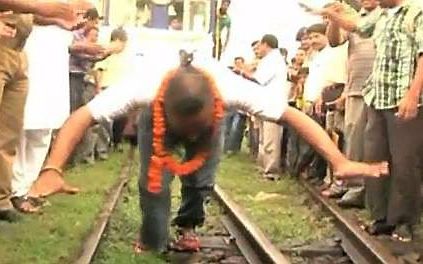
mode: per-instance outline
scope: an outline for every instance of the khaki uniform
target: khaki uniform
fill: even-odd
[[[16,153],[16,149],[23,126],[24,107],[28,88],[27,69],[27,64],[25,55],[22,51],[26,40],[30,33],[32,28],[32,15],[25,15],[11,14],[0,18],[0,20],[5,23],[16,28],[17,32],[15,38],[0,38],[0,209],[7,209],[12,207],[9,199],[11,191],[12,164]]]

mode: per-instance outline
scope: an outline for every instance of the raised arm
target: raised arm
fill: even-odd
[[[331,47],[335,47],[339,46],[343,44],[347,41],[347,36],[346,32],[342,31],[338,24],[332,21],[331,21],[327,29],[327,36]]]
[[[72,5],[65,3],[48,1],[50,2],[42,1],[15,0],[0,0],[0,10],[5,11],[12,11],[20,13],[30,13],[41,16],[46,17],[52,17],[61,18],[67,20],[75,20],[75,13]]]

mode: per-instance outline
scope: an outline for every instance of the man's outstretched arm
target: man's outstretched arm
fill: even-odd
[[[315,122],[309,117],[300,111],[289,106],[278,123],[281,124],[286,123],[294,128],[307,143],[308,143],[321,155],[329,162],[333,170],[334,176],[340,178],[363,177],[379,177],[388,174],[388,163],[382,161],[379,163],[370,164],[366,163],[355,162],[348,160],[331,140],[326,132]]]
[[[45,169],[40,175],[39,179],[37,181],[32,187],[28,195],[33,197],[46,196],[60,192],[64,192],[73,193],[78,191],[77,189],[68,187],[65,183],[63,178],[60,172],[65,165],[68,159],[84,135],[87,129],[90,127],[94,120],[87,106],[83,106],[68,118],[53,143],[51,152],[47,159]]]

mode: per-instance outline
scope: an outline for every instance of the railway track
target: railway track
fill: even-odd
[[[196,263],[220,263],[233,264],[252,263],[250,264],[271,263],[284,264],[289,263],[288,258],[283,255],[247,217],[243,209],[239,206],[217,185],[213,194],[213,202],[220,209],[211,216],[218,219],[219,223],[213,222],[213,225],[224,227],[212,232],[208,231],[200,233],[200,237],[202,248],[200,252],[192,254],[187,254],[170,251],[168,255],[168,261],[171,263],[179,263],[183,264]],[[80,264],[87,264],[92,263],[95,258],[98,249],[107,232],[107,225],[118,203],[126,184],[128,183],[134,164],[131,159],[127,159],[122,167],[118,181],[109,193],[102,210],[91,232],[86,238],[82,245],[80,254],[73,263]]]
[[[357,221],[346,216],[339,207],[320,195],[316,188],[305,180],[300,177],[300,181],[306,190],[315,201],[320,204],[327,213],[333,217],[337,234],[341,240],[341,245],[343,249],[350,258],[353,263],[364,264],[392,264],[401,263],[397,257],[393,255],[390,249],[386,247],[383,243],[368,234],[360,228],[360,224]]]

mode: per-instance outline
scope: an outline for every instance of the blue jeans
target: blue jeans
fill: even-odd
[[[231,110],[226,112],[224,120],[224,127],[222,128],[223,134],[223,140],[224,144],[223,149],[225,153],[229,151],[234,152],[239,152],[241,148],[245,128],[246,124],[246,116],[237,112],[236,110]]]
[[[162,189],[160,193],[152,193],[147,190],[149,164],[152,153],[152,117],[151,110],[144,110],[141,114],[140,118],[138,135],[141,158],[141,166],[139,182],[140,206],[142,214],[141,235],[141,243],[151,249],[158,251],[164,251],[167,247],[169,236],[169,224],[171,204],[171,192],[170,185],[173,179],[173,175],[168,171],[164,171],[162,177]],[[186,176],[180,178],[182,184],[181,191],[182,201],[176,217],[173,221],[178,227],[194,227],[203,224],[205,218],[204,205],[204,201],[211,192],[214,186],[216,169],[219,163],[220,145],[220,133],[216,133],[212,140],[212,148],[209,159],[205,163],[203,167],[190,175]],[[167,134],[165,140],[167,146],[171,149],[175,149],[178,145],[182,145],[185,149],[185,160],[189,160],[196,154],[193,144],[179,142],[173,135]]]

